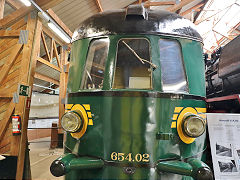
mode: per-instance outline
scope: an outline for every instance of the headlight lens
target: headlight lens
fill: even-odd
[[[187,114],[183,119],[183,123],[182,125],[183,131],[187,136],[195,138],[201,136],[204,132],[206,127],[205,122],[203,118],[195,114]]]
[[[76,132],[81,128],[82,124],[82,120],[80,116],[77,112],[73,111],[69,111],[71,112],[67,112],[62,116],[61,121],[61,123],[62,127],[65,131],[73,133],[74,132]]]

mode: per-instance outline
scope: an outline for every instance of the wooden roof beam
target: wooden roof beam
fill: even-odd
[[[20,31],[22,30],[0,30],[0,38],[7,37],[18,37],[20,35]]]
[[[200,14],[204,8],[208,1],[209,0],[204,0],[204,5],[199,9],[202,9],[198,12],[197,13],[194,18],[193,22],[195,23]]]
[[[177,11],[177,10],[182,8],[184,6],[194,1],[195,0],[183,0],[178,4],[176,4],[166,9],[167,10],[171,12],[173,12]]]
[[[33,6],[27,7],[28,6],[23,6],[12,13],[8,15],[2,19],[0,19],[0,28],[5,28],[12,24],[18,20],[23,17],[28,13],[32,11],[34,8]],[[58,4],[64,0],[35,0],[35,4],[36,3],[44,10],[48,9]]]
[[[60,82],[57,80],[42,74],[35,72],[34,77],[35,78],[48,82],[50,82],[57,85],[60,85]]]
[[[44,65],[48,66],[53,69],[57,71],[61,72],[61,69],[58,67],[52,64],[46,60],[40,57],[38,57],[37,60],[43,64],[46,64]]]
[[[99,12],[103,12],[103,10],[100,0],[95,0],[97,7],[99,11]]]
[[[151,6],[155,6],[170,5],[175,5],[176,4],[175,1],[170,1],[156,2],[151,2],[147,1],[144,5],[145,8],[149,8]]]
[[[12,8],[17,9],[22,8],[20,7],[25,6],[18,0],[6,0],[6,1]]]
[[[4,15],[4,12],[5,0],[0,0],[0,19],[2,19]]]
[[[181,13],[179,14],[182,16],[183,16],[192,12],[193,10],[196,11],[200,8],[206,4],[203,2],[200,3],[192,7]]]
[[[50,7],[47,11],[47,12],[51,17],[64,31],[65,31],[71,38],[73,34],[71,31],[62,21],[54,12]]]

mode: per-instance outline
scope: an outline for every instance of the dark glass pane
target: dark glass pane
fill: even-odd
[[[89,49],[87,58],[85,68],[81,85],[81,89],[102,89],[104,76],[105,67],[105,63],[107,58],[109,46],[109,39],[107,38],[102,38],[104,39],[100,39],[92,41]]]
[[[186,78],[183,65],[181,50],[179,45],[177,41],[173,40],[166,40],[162,39],[159,41],[160,53],[161,70],[162,80],[162,88],[164,92],[171,91],[178,92],[187,91],[187,85]]]

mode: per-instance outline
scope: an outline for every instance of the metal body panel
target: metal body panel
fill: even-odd
[[[188,98],[175,95],[167,96],[161,93],[162,97],[144,97],[142,92],[129,92],[126,91],[116,96],[105,93],[107,95],[103,97],[104,93],[96,92],[89,93],[91,96],[79,93],[75,95],[70,95],[68,100],[69,104],[90,104],[93,117],[93,126],[89,126],[85,135],[81,138],[78,151],[77,151],[80,156],[96,157],[105,161],[104,168],[97,170],[89,170],[73,171],[66,175],[66,179],[72,179],[72,177],[77,177],[77,179],[166,179],[182,179],[182,176],[171,174],[158,175],[155,169],[156,162],[159,160],[165,161],[169,159],[176,160],[181,160],[190,158],[196,155],[201,160],[205,146],[205,134],[195,140],[193,143],[189,144],[182,142],[178,135],[176,128],[171,128],[172,119],[175,107],[192,107],[205,108],[205,102],[202,100],[194,100],[192,96]],[[126,155],[131,152],[134,157],[137,154],[149,154],[149,158],[150,162],[146,163],[142,162],[114,161],[110,158],[112,152],[123,153]],[[77,141],[68,134],[66,141],[66,152],[70,152],[76,147]],[[134,166],[136,169],[135,173],[131,175],[124,173],[124,168]],[[160,134],[170,134],[166,139],[161,138]],[[184,177],[184,179],[192,179],[189,177]]]

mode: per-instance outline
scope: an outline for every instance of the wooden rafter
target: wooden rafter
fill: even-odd
[[[18,37],[20,34],[20,30],[0,30],[0,38],[5,37]]]
[[[9,5],[15,9],[18,9],[22,7],[24,5],[18,0],[6,0],[6,1]]]
[[[33,8],[32,6],[28,7],[27,6],[23,6],[12,13],[8,15],[2,19],[0,21],[0,28],[5,28],[12,24],[21,18],[25,16],[25,15],[33,10]],[[44,10],[45,10],[58,4],[64,0],[35,0],[36,3]]]
[[[186,5],[194,1],[195,0],[183,0],[178,4],[174,5],[166,9],[169,11],[174,12]]]
[[[48,60],[50,63],[51,59],[47,45],[43,31],[41,33],[41,37],[43,44],[47,57]]]
[[[9,57],[2,68],[1,67],[0,80],[0,84],[1,84],[8,74],[10,70],[18,56],[21,52],[23,45],[21,44],[16,44],[12,49],[11,53]]]
[[[155,6],[170,5],[175,5],[176,4],[175,1],[169,1],[155,2],[151,2],[147,1],[144,5],[144,7],[149,8],[151,6]]]
[[[99,12],[103,12],[103,10],[100,0],[95,0],[97,7],[99,11]]]
[[[204,0],[203,4],[204,3],[205,4],[201,7],[200,8],[201,10],[197,12],[197,13],[194,18],[193,22],[195,23],[201,12],[204,8],[208,1],[209,0]]]
[[[2,19],[4,15],[4,10],[5,0],[0,0],[0,19]]]
[[[57,49],[55,41],[53,41],[53,45],[54,51],[53,51],[55,56],[57,60],[58,67],[60,67],[60,62]]]
[[[48,28],[45,26],[43,26],[43,30],[45,34],[49,37],[50,37],[56,41],[57,43],[61,45],[61,46],[65,44],[63,40],[52,31]]]
[[[54,39],[52,37],[51,42],[51,46],[50,53],[51,61],[49,62],[52,62],[53,56],[53,49],[54,49],[53,45]]]
[[[58,67],[54,65],[42,58],[41,57],[37,57],[37,60],[42,63],[48,66],[53,69],[57,70],[57,71],[61,72],[61,69]]]
[[[206,4],[203,2],[200,3],[192,7],[181,13],[179,14],[182,16],[183,16],[190,13],[194,10],[196,11],[196,10],[200,8],[204,5]]]
[[[44,81],[53,83],[54,84],[58,85],[61,83],[59,81],[49,77],[36,72],[35,73],[34,78],[36,78]]]
[[[71,37],[72,37],[73,33],[71,31],[62,21],[54,12],[50,7],[47,11],[48,13],[61,28]]]

